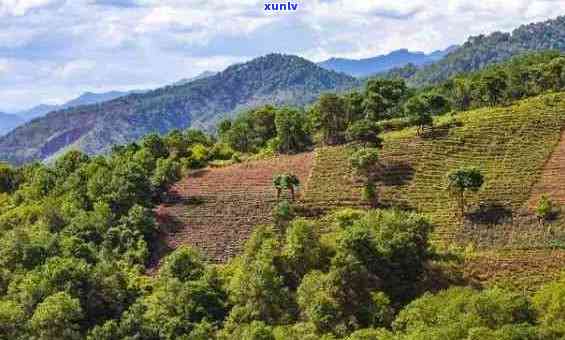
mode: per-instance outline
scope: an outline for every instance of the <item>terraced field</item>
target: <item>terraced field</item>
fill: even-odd
[[[561,181],[565,172],[565,140],[561,137],[565,123],[565,92],[533,98],[508,107],[488,108],[441,117],[436,121],[434,130],[417,137],[415,128],[385,133],[379,169],[375,169],[381,206],[416,210],[428,215],[436,227],[434,239],[439,248],[453,247],[472,248],[472,256],[467,259],[464,271],[471,277],[494,282],[517,271],[526,270],[532,284],[552,278],[565,264],[565,221],[562,217],[543,226],[531,212],[543,192],[552,195],[558,203],[565,204],[565,181]],[[353,146],[319,147],[314,153],[283,157],[272,160],[251,162],[218,169],[206,169],[192,174],[174,187],[171,193],[177,198],[159,208],[158,217],[171,229],[163,235],[167,249],[172,249],[181,244],[190,244],[203,250],[216,261],[224,261],[238,253],[255,225],[271,222],[271,212],[276,200],[271,181],[275,173],[290,172],[297,174],[304,185],[298,198],[305,212],[312,217],[339,207],[369,208],[362,198],[362,181],[355,176],[349,162]],[[446,174],[462,166],[474,166],[480,168],[485,176],[485,184],[479,192],[467,198],[467,216],[459,217],[456,201],[446,189]]]
[[[437,128],[420,138],[414,129],[386,133],[384,146],[381,155],[381,165],[377,172],[380,202],[385,207],[392,206],[416,210],[427,214],[437,227],[433,237],[440,248],[457,246],[475,249],[473,257],[466,261],[464,270],[488,281],[497,281],[502,276],[511,275],[518,267],[527,271],[533,285],[544,278],[549,279],[565,267],[565,252],[561,250],[565,244],[565,222],[562,216],[553,222],[541,225],[531,210],[541,195],[547,192],[559,203],[565,203],[565,181],[560,180],[565,176],[565,146],[561,135],[565,122],[565,94],[560,93],[530,99],[509,107],[476,110],[443,117],[436,121]],[[313,181],[304,195],[312,206],[332,202],[347,206],[360,204],[360,187],[350,175],[349,160],[351,149],[347,147],[319,148],[312,174]],[[468,209],[465,218],[459,216],[456,201],[446,189],[446,175],[452,170],[464,166],[475,166],[480,168],[485,176],[485,184],[479,192],[468,197]]]
[[[157,211],[158,221],[167,228],[162,234],[163,248],[159,255],[183,244],[191,245],[202,250],[212,259],[222,262],[239,253],[255,226],[272,222],[272,210],[276,203],[276,192],[272,184],[273,177],[277,174],[290,172],[296,174],[302,183],[306,183],[312,165],[312,153],[305,153],[300,155],[284,156],[269,160],[253,161],[222,168],[209,168],[197,171],[180,181],[169,191],[172,198],[169,202],[160,206]]]
[[[483,217],[474,215],[481,201],[484,209],[498,210],[501,215],[508,211],[511,216],[519,216],[526,205],[533,187],[541,177],[546,162],[559,142],[562,127],[565,123],[565,94],[545,96],[524,101],[510,107],[463,112],[453,116],[442,117],[435,123],[440,127],[424,136],[418,137],[414,128],[385,134],[385,141],[381,156],[381,166],[378,171],[381,205],[394,206],[425,212],[437,226],[436,235],[440,240],[453,241],[459,232],[465,230],[455,201],[446,188],[446,176],[451,170],[466,166],[475,166],[480,168],[485,176],[485,184],[480,192],[468,197],[469,213],[466,220]],[[303,196],[313,204],[317,201],[350,203],[360,201],[360,185],[350,176],[349,159],[351,149],[346,147],[320,149],[312,173],[313,181]]]

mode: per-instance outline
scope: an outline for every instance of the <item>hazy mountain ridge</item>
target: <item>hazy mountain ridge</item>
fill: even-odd
[[[452,46],[445,50],[437,51],[427,54],[423,52],[412,52],[406,49],[402,49],[394,51],[388,54],[364,59],[360,59],[332,58],[322,62],[318,63],[318,65],[327,69],[348,74],[357,77],[364,77],[387,71],[398,67],[402,67],[408,64],[413,64],[417,66],[428,64],[438,61],[450,52],[457,48],[457,46]]]
[[[35,119],[0,138],[0,160],[18,164],[33,160],[45,159],[66,147],[77,147],[91,154],[107,151],[113,144],[134,141],[151,132],[164,133],[175,128],[183,129],[188,127],[211,128],[223,115],[249,107],[266,104],[302,106],[315,100],[320,93],[328,91],[340,91],[359,85],[359,81],[352,77],[324,69],[311,62],[300,57],[276,54],[271,54],[245,63],[231,66],[221,73],[182,85],[164,87],[141,94],[132,94],[102,103],[82,106],[51,112],[47,116]]]

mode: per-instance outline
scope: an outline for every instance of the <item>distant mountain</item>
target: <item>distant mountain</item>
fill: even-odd
[[[489,65],[507,60],[516,55],[531,52],[552,49],[565,51],[565,15],[552,20],[520,26],[511,33],[494,32],[488,35],[481,35],[469,38],[465,44],[447,54],[444,58],[437,62],[423,67],[408,78],[410,84],[417,86],[433,84],[443,81],[456,74],[477,71]]]
[[[60,110],[83,105],[87,105],[99,103],[121,97],[133,93],[139,93],[144,91],[136,91],[138,90],[126,92],[114,91],[99,93],[86,92],[78,97],[67,102],[61,105],[50,105],[42,104],[29,109],[13,113],[23,118],[27,121],[39,117],[43,116],[48,113],[53,111]]]
[[[267,104],[300,106],[313,102],[321,93],[329,91],[341,91],[361,85],[358,80],[347,75],[326,70],[307,60],[295,56],[271,54],[245,63],[231,66],[221,73],[182,85],[165,87],[141,94],[132,94],[99,104],[82,106],[49,113],[44,117],[38,118],[19,127],[0,139],[0,160],[18,164],[34,160],[44,160],[70,147],[78,148],[90,154],[100,153],[109,150],[112,145],[135,141],[150,132],[165,133],[174,128],[184,129],[189,127],[210,128],[224,116],[246,108]]]
[[[25,122],[26,121],[22,118],[16,115],[4,113],[0,112],[0,136],[4,135],[17,126]]]
[[[195,77],[182,79],[172,84],[175,85],[184,85],[191,82],[202,79],[207,78],[213,76],[217,74],[217,72],[208,71],[204,71],[196,76]]]
[[[411,52],[406,49],[402,49],[394,51],[388,54],[370,58],[357,60],[340,58],[333,58],[319,63],[318,65],[326,69],[344,73],[358,77],[364,77],[387,71],[394,68],[402,67],[408,64],[412,64],[418,66],[432,63],[438,61],[451,51],[457,47],[453,46],[445,50],[438,51],[428,54],[421,52]]]

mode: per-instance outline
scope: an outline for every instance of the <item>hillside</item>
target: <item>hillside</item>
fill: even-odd
[[[546,228],[540,228],[530,202],[539,198],[540,187],[550,179],[554,189],[546,192],[555,202],[565,202],[563,182],[553,180],[565,165],[556,168],[550,159],[561,160],[565,142],[561,132],[565,124],[565,93],[545,95],[521,101],[509,107],[478,109],[436,119],[436,129],[423,136],[417,136],[415,128],[387,132],[377,173],[380,205],[420,211],[429,216],[436,226],[433,238],[440,247],[471,247],[478,252],[468,257],[465,266],[466,274],[480,281],[498,280],[522,273],[519,285],[531,286],[555,277],[565,262],[565,253],[560,250],[565,242],[565,221],[560,218],[552,223],[552,232],[548,233]],[[220,216],[220,207],[215,202],[223,202],[229,205],[230,214],[245,219],[256,225],[270,222],[267,206],[264,210],[256,208],[254,201],[272,205],[273,189],[268,179],[273,172],[271,162],[249,163],[247,172],[241,173],[242,165],[210,170],[190,176],[175,186],[172,193],[181,199],[158,209],[160,214],[172,216],[182,227],[176,236],[172,232],[175,248],[179,241],[201,248],[219,261],[237,252],[238,247],[229,246],[223,253],[219,248],[226,242],[217,242],[219,238],[230,239],[229,244],[241,245],[251,230]],[[311,166],[306,163],[295,171],[304,179],[300,202],[303,211],[309,216],[317,216],[337,208],[369,208],[361,196],[362,182],[354,173],[349,160],[352,151],[350,146],[316,148]],[[469,210],[463,223],[457,215],[458,209],[454,199],[446,190],[445,177],[449,171],[464,166],[478,166],[487,178],[484,187],[479,193],[468,197]],[[191,209],[191,200],[196,201],[205,192],[205,202],[196,203]],[[256,172],[265,175],[261,185],[250,185],[260,179]],[[213,218],[224,223],[201,223]],[[281,158],[280,163],[284,167],[286,160]],[[233,186],[229,179],[238,179]]]
[[[446,80],[450,77],[460,73],[477,71],[489,65],[507,60],[516,55],[536,51],[551,49],[565,51],[565,15],[552,20],[520,26],[510,33],[495,32],[486,36],[482,35],[469,38],[466,43],[448,54],[445,58],[431,65],[425,66],[408,79],[411,84],[417,86],[433,84]]]
[[[246,63],[232,66],[217,75],[179,86],[169,86],[141,94],[133,94],[100,104],[83,106],[49,113],[46,117],[33,120],[0,139],[0,159],[15,164],[45,159],[67,148],[78,148],[90,154],[94,154],[106,151],[114,144],[122,144],[136,140],[150,132],[164,133],[174,128],[184,129],[190,127],[209,129],[225,114],[268,103],[279,105],[304,105],[313,101],[321,92],[345,90],[359,84],[354,78],[323,69],[304,59],[293,56],[272,54]]]
[[[329,70],[345,73],[357,77],[364,77],[387,71],[394,68],[402,67],[408,64],[412,64],[419,66],[433,63],[439,60],[457,47],[453,46],[443,51],[438,51],[428,54],[421,52],[412,52],[405,49],[396,50],[388,54],[359,60],[342,58],[334,58],[318,63],[318,65]]]
[[[16,115],[4,113],[0,112],[0,136],[4,135],[17,126],[23,123],[24,119]]]
[[[157,208],[157,215],[161,224],[167,225],[166,232],[161,235],[166,247],[167,251],[188,244],[201,249],[210,258],[219,262],[224,262],[242,251],[245,240],[251,235],[254,226],[272,223],[272,211],[276,203],[276,191],[273,187],[272,182],[274,176],[283,173],[295,173],[302,183],[307,183],[312,163],[312,153],[305,153],[268,160],[253,161],[224,168],[210,168],[196,171],[173,186],[170,191],[171,200]]]

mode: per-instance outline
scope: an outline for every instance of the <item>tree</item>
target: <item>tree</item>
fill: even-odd
[[[291,199],[294,200],[295,198],[295,189],[300,185],[300,181],[296,175],[292,174],[282,174],[274,177],[273,180],[273,184],[277,191],[277,199],[279,201],[282,190],[289,190],[291,194]]]
[[[173,160],[168,158],[169,159],[158,159],[156,165],[155,171],[151,178],[151,183],[157,194],[164,192],[174,183],[178,181],[181,177],[181,169],[179,163]]]
[[[405,110],[406,114],[410,119],[412,123],[418,125],[417,135],[421,135],[425,126],[433,126],[433,119],[429,111],[429,104],[426,99],[422,96],[416,96],[409,99],[405,105]]]
[[[74,298],[65,292],[59,292],[48,297],[37,306],[30,321],[30,328],[33,334],[39,339],[52,340],[67,340],[80,339],[80,322],[83,316],[81,307],[78,299]]]
[[[363,143],[368,146],[375,147],[382,147],[382,140],[378,135],[383,131],[377,123],[367,119],[361,119],[351,124],[347,129],[346,133],[346,137],[347,141],[352,142],[359,142]]]
[[[470,167],[472,168],[461,168],[453,171],[448,174],[447,179],[448,185],[448,189],[456,194],[458,198],[461,214],[462,218],[464,216],[466,204],[465,199],[465,194],[470,191],[475,192],[480,189],[484,182],[484,178],[479,169]]]
[[[0,193],[10,193],[15,189],[16,185],[16,172],[13,168],[6,164],[0,162]]]
[[[317,109],[319,113],[320,125],[321,131],[322,131],[325,143],[330,145],[342,142],[344,132],[346,128],[347,124],[345,112],[345,102],[338,94],[328,93],[320,96],[317,105]]]
[[[428,93],[410,98],[405,105],[405,112],[411,119],[413,123],[418,125],[418,136],[422,133],[425,126],[433,126],[433,116],[445,113],[445,112],[449,111],[450,107],[448,100],[442,95],[435,93]]]
[[[278,110],[275,119],[275,123],[277,132],[278,144],[278,151],[282,153],[294,153],[302,151],[309,145],[309,136],[306,130],[306,118],[303,112],[288,108],[283,108]]]
[[[378,164],[379,158],[379,150],[376,148],[361,148],[353,153],[350,159],[351,166],[356,170],[357,174],[363,176],[365,180],[365,184],[363,192],[363,197],[367,200],[374,206],[376,206],[378,198],[377,193],[372,176],[372,172]]]
[[[169,156],[168,150],[164,140],[158,135],[154,133],[152,133],[145,136],[142,141],[142,147],[148,149],[155,158],[165,158]]]
[[[406,95],[408,90],[404,80],[398,79],[391,80],[383,79],[372,79],[367,82],[365,94],[365,117],[377,121],[385,118],[389,118],[394,114],[396,109]]]
[[[487,102],[490,106],[494,106],[498,105],[501,101],[508,86],[507,82],[507,78],[506,74],[502,71],[494,71],[484,75],[481,79],[480,84],[480,88],[483,95],[484,95]]]

